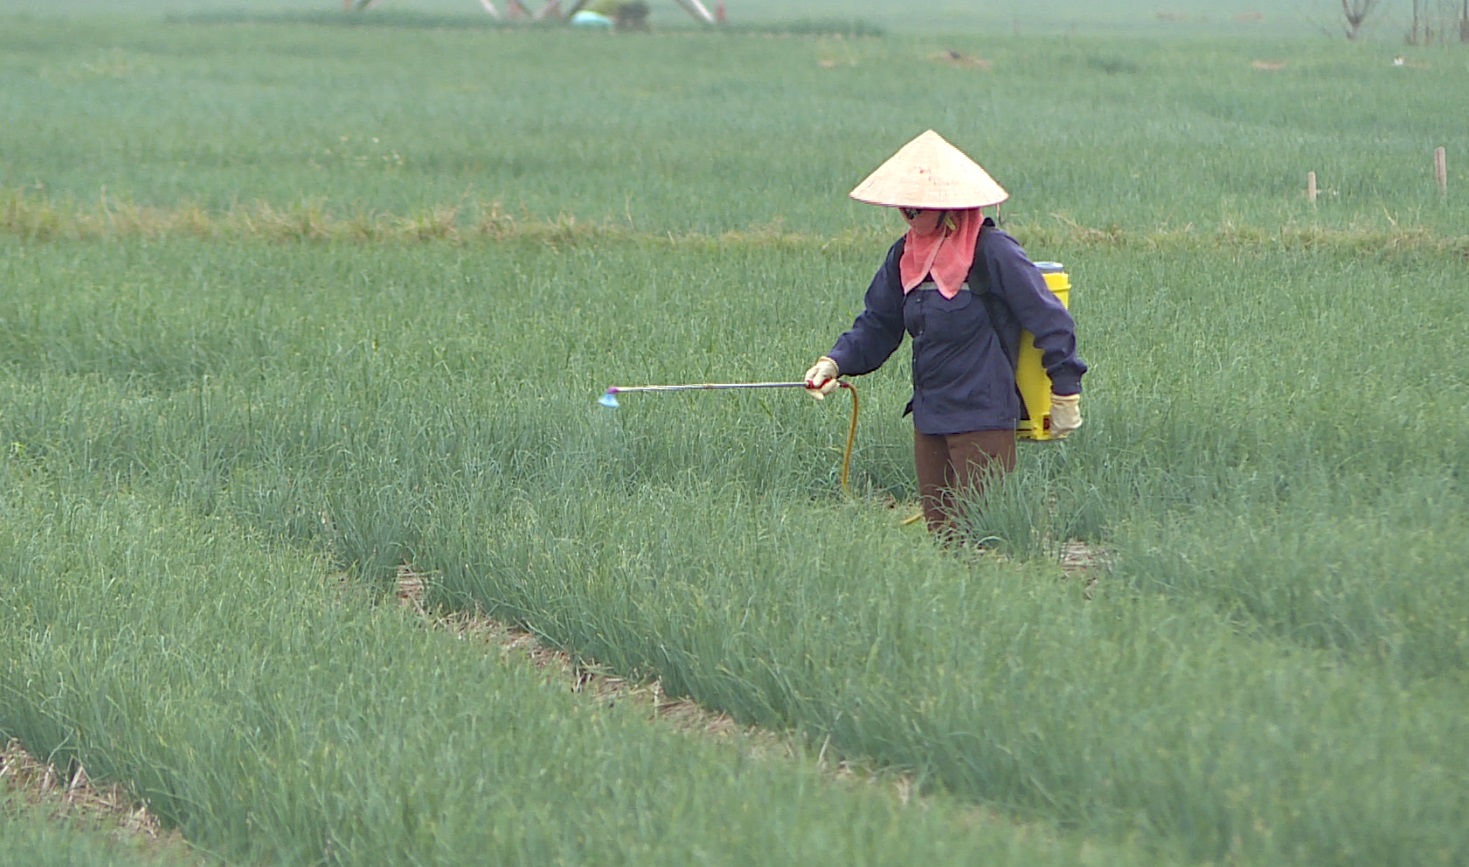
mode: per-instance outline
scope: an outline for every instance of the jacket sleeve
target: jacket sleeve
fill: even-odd
[[[990,275],[995,292],[1010,308],[1022,328],[1031,332],[1042,355],[1042,364],[1050,377],[1054,393],[1064,395],[1081,393],[1081,379],[1088,367],[1078,355],[1074,320],[1065,306],[1046,285],[1042,275],[1015,239],[1001,232],[995,232],[989,252]]]
[[[850,329],[841,335],[827,355],[836,362],[842,374],[854,376],[869,373],[879,368],[901,344],[904,333],[903,312],[903,295],[899,273],[899,265],[904,245],[901,239],[891,247],[885,260],[875,275],[864,297],[864,309],[857,317]]]

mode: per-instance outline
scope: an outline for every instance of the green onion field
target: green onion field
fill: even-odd
[[[0,773],[0,854],[18,864],[441,865],[1464,865],[1469,860],[1469,54],[1452,11],[1432,6],[1436,38],[1407,44],[1407,4],[1387,5],[1349,42],[1337,3],[1052,2],[973,4],[728,0],[728,24],[703,27],[671,1],[651,3],[650,32],[589,32],[552,22],[497,22],[470,0],[384,0],[362,13],[304,0],[8,0],[0,14],[0,743],[122,789],[186,845],[145,847],[51,815]],[[1084,428],[1064,442],[1022,443],[1019,469],[974,510],[991,556],[943,550],[906,519],[915,512],[907,348],[856,384],[861,406],[847,487],[841,478],[852,400],[845,391],[819,403],[792,389],[601,396],[610,385],[795,381],[847,326],[902,220],[845,196],[870,170],[929,127],[971,155],[1011,192],[1002,220],[1035,259],[1065,263],[1085,361]],[[732,719],[736,733],[714,736],[576,686],[492,641],[446,626],[471,614],[529,634],[583,666]],[[396,602],[404,569],[424,577],[428,617]]]

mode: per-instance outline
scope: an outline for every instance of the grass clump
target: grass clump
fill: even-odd
[[[96,501],[78,500],[6,465],[2,559],[10,586],[0,644],[1,733],[18,736],[63,766],[82,761],[98,779],[119,779],[158,816],[215,856],[253,863],[456,861],[685,864],[692,852],[713,863],[900,863],[918,853],[930,863],[957,863],[978,854],[995,863],[1074,863],[1079,845],[999,825],[971,824],[955,804],[912,810],[881,789],[825,783],[809,760],[762,762],[735,743],[711,743],[647,723],[636,708],[589,703],[490,646],[429,629],[389,607],[380,607],[297,551],[265,545],[225,520],[201,519],[140,492]],[[1118,849],[1113,856],[1150,862],[1148,855]]]
[[[1440,140],[1438,94],[1464,91],[1459,64],[1389,67],[1360,46],[1226,38],[916,36],[831,40],[594,38],[557,30],[68,23],[39,17],[5,30],[0,264],[0,555],[8,589],[0,622],[0,728],[61,763],[124,783],[207,850],[249,862],[443,860],[466,851],[505,861],[688,862],[692,851],[740,861],[903,861],[1182,861],[1256,863],[1462,863],[1466,633],[1464,432],[1451,423],[1469,391],[1459,369],[1464,202],[1427,182],[1423,156]],[[849,404],[788,393],[631,395],[615,413],[595,403],[608,385],[794,379],[846,324],[896,226],[884,211],[839,206],[843,189],[928,126],[967,146],[1012,192],[1005,223],[1034,256],[1066,263],[1087,361],[1086,428],[1068,442],[1025,448],[1021,469],[974,513],[988,557],[941,552],[900,522],[913,508],[905,359],[859,381],[863,409],[850,496],[836,483]],[[434,602],[453,613],[492,611],[572,655],[789,735],[815,753],[903,773],[940,806],[916,819],[876,793],[827,795],[810,766],[762,769],[745,755],[664,737],[626,708],[586,707],[467,641],[429,631],[380,604],[405,562],[434,575]],[[968,834],[978,806],[1024,828]],[[1079,545],[1099,556],[1085,577],[1056,561]],[[922,69],[931,87],[914,115],[910,73]],[[1314,205],[1299,189],[1308,168],[1323,182]],[[1290,51],[1268,78],[1251,61]]]

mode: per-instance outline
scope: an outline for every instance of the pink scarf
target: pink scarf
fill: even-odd
[[[951,299],[957,295],[965,281],[972,265],[978,239],[984,218],[979,209],[948,211],[944,220],[952,223],[952,228],[942,224],[933,234],[919,235],[910,229],[906,237],[905,248],[900,261],[900,275],[905,295],[931,275],[942,295]]]

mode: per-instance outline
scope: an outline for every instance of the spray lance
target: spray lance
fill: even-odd
[[[632,386],[610,386],[598,401],[603,407],[614,408],[621,407],[616,395],[643,392],[650,393],[785,388],[806,388],[805,382],[789,382],[715,383]],[[856,387],[845,381],[839,381],[839,386],[852,394],[852,410],[847,438],[842,461],[841,485],[844,492],[849,492],[849,479],[850,465],[858,423],[859,399]]]
[[[1050,429],[1050,380],[1042,364],[1042,352],[1034,345],[1034,335],[1023,330],[1016,372],[1016,387],[1024,406],[1024,417],[1017,422],[1016,433],[1021,440],[1043,441],[1059,439]],[[619,408],[618,394],[642,392],[666,392],[782,388],[806,388],[805,382],[788,382],[715,383],[608,387],[598,402],[604,407]],[[858,420],[859,402],[857,389],[848,381],[838,380],[838,385],[852,394],[852,410],[848,435],[842,461],[841,484],[844,492],[849,492],[849,473]],[[1063,305],[1068,306],[1070,281],[1063,265],[1058,262],[1036,262],[1047,286]],[[902,521],[904,525],[915,523],[923,517],[921,512]]]

